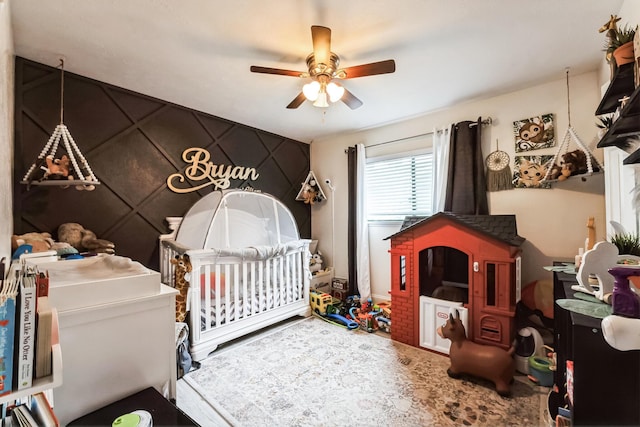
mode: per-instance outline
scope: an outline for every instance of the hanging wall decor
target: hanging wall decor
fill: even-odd
[[[515,156],[514,165],[513,185],[517,188],[550,188],[550,183],[543,181],[547,171],[546,165],[554,158],[550,155],[539,155],[535,156]]]
[[[307,176],[296,198],[297,201],[303,201],[307,204],[314,205],[316,202],[320,202],[327,199],[313,171],[310,171]]]
[[[515,121],[513,125],[515,137],[515,152],[522,152],[552,147],[556,144],[554,127],[553,114],[545,114],[539,116]]]
[[[545,165],[547,166],[543,180],[545,184],[564,181],[570,177],[575,176],[581,176],[584,182],[585,177],[601,171],[602,167],[585,144],[578,135],[571,123],[569,80],[569,71],[567,68],[566,73],[567,103],[568,126],[566,130],[562,141],[559,145],[557,151]]]
[[[506,190],[513,188],[511,170],[509,166],[510,159],[508,153],[499,149],[499,144],[496,138],[496,150],[489,154],[485,160],[485,164],[487,168],[486,179],[487,190],[492,192]]]
[[[95,185],[100,184],[82,153],[76,144],[68,129],[64,124],[64,62],[61,58],[60,63],[61,72],[60,101],[60,123],[55,129],[35,161],[30,167],[20,183],[29,186],[34,185],[56,186],[67,188],[73,185],[76,189],[91,191],[95,189]],[[57,149],[62,145],[67,152],[57,157]]]

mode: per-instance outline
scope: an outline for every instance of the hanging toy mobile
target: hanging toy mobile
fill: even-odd
[[[66,188],[72,185],[78,190],[92,191],[100,183],[95,176],[88,163],[76,144],[68,129],[63,123],[64,107],[64,61],[60,59],[61,77],[60,122],[57,126],[35,161],[30,167],[20,183],[26,184],[28,189],[32,185],[58,186]],[[61,141],[66,153],[56,159],[56,153]]]
[[[486,179],[487,191],[497,191],[508,190],[513,188],[511,172],[509,165],[510,159],[507,153],[499,149],[499,144],[496,138],[496,150],[489,154],[486,159],[485,162],[487,169]]]

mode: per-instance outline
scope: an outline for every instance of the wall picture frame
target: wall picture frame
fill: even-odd
[[[555,130],[553,114],[544,114],[534,117],[514,121],[513,125],[515,140],[515,152],[524,152],[552,147],[556,145]]]

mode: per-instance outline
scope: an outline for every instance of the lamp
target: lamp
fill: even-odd
[[[331,82],[326,86],[326,91],[329,95],[331,102],[336,102],[341,99],[344,94],[345,90],[344,88],[340,86],[333,82]]]
[[[335,102],[341,99],[344,94],[345,90],[344,88],[333,82],[327,83],[328,78],[321,78],[324,76],[319,76],[319,81],[315,80],[303,86],[303,94],[308,100],[314,102],[313,105],[317,107],[328,107],[329,105],[328,101]],[[327,100],[327,94],[329,99]]]
[[[321,86],[319,82],[315,80],[309,83],[308,83],[303,86],[303,91],[304,95],[308,100],[313,102],[314,100],[315,102],[318,97],[321,89]]]

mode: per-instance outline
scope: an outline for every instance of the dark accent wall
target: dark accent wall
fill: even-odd
[[[181,158],[183,150],[190,147],[203,147],[211,153],[211,161],[217,165],[234,165],[255,168],[260,175],[256,181],[232,180],[230,188],[242,188],[247,186],[274,195],[285,203],[295,216],[302,237],[309,238],[311,233],[310,206],[294,200],[309,170],[309,145],[257,129],[67,72],[64,73],[64,122],[101,184],[92,192],[41,186],[28,187],[19,183],[46,143],[60,120],[60,69],[16,57],[15,97],[14,226],[16,235],[32,231],[48,231],[55,237],[59,225],[68,222],[76,222],[95,232],[98,237],[113,241],[116,245],[116,253],[138,261],[153,269],[158,269],[158,236],[169,231],[164,217],[183,215],[196,200],[213,190],[209,187],[196,193],[177,194],[167,188],[166,179],[171,174],[184,171],[187,165]],[[57,150],[56,158],[66,152],[62,147]]]

